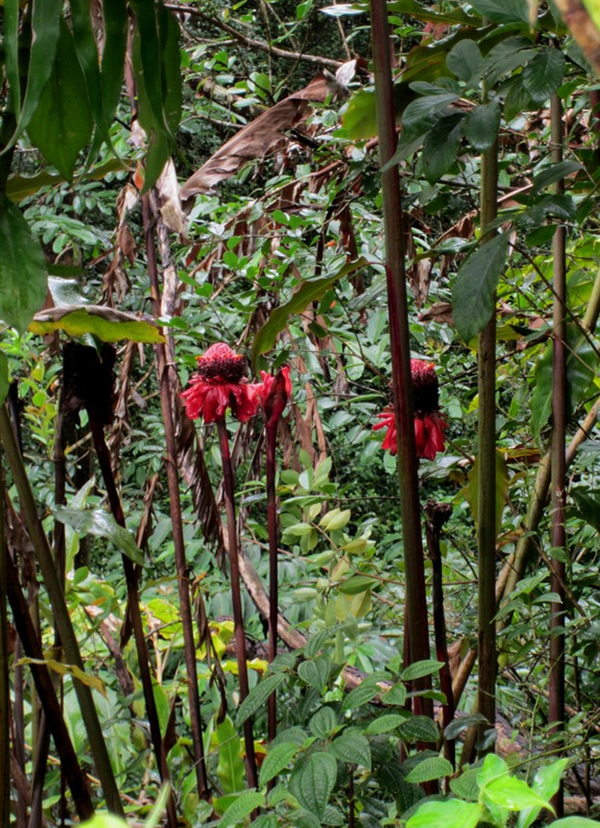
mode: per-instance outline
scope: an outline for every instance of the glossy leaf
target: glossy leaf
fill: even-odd
[[[342,115],[342,125],[352,140],[369,139],[377,134],[377,122],[375,104],[375,93],[371,90],[358,90],[350,99]]]
[[[468,113],[465,119],[464,126],[465,135],[475,151],[482,152],[491,148],[496,140],[500,126],[501,114],[499,104],[495,101],[491,101],[490,103],[478,105]]]
[[[494,311],[495,303],[495,290],[506,263],[509,246],[508,234],[504,233],[494,237],[468,256],[458,272],[454,286],[452,298],[453,316],[456,328],[463,340],[467,342],[484,328]]]
[[[449,70],[461,81],[467,82],[476,75],[481,67],[483,59],[479,48],[475,42],[468,39],[464,39],[459,41],[451,50],[448,55],[446,61]]]
[[[408,105],[404,111],[402,120],[405,127],[410,130],[417,127],[422,127],[423,121],[427,118],[433,115],[439,116],[445,112],[447,105],[458,99],[459,94],[451,92],[441,92],[441,93],[425,95],[420,97]]]
[[[478,804],[464,802],[454,799],[446,801],[433,801],[427,802],[420,806],[416,813],[407,821],[406,828],[456,828],[476,828],[483,811]]]
[[[457,152],[463,135],[464,112],[454,112],[449,115],[439,118],[425,137],[421,159],[425,176],[429,183],[434,183],[446,173],[456,159]]]
[[[86,305],[81,307],[54,308],[37,313],[29,326],[29,330],[38,334],[45,334],[60,330],[73,337],[91,334],[106,342],[114,342],[124,339],[137,342],[157,343],[166,341],[155,325],[131,314],[103,306]]]
[[[10,202],[4,194],[0,192],[0,292],[0,318],[21,333],[26,329],[33,315],[44,304],[47,288],[47,270],[44,255],[39,244],[32,234],[28,224],[17,207]]]
[[[323,815],[337,778],[337,761],[330,753],[318,752],[311,754],[303,764],[295,768],[290,778],[289,788],[302,807],[319,818]]]
[[[371,753],[369,742],[361,732],[353,728],[343,731],[329,746],[330,752],[338,759],[347,763],[359,765],[371,770]]]
[[[557,49],[548,47],[543,49],[528,63],[523,72],[523,85],[531,100],[536,105],[540,105],[546,102],[562,83],[565,71],[566,62],[563,53]]]
[[[106,538],[123,554],[136,563],[142,565],[144,564],[144,555],[137,545],[133,536],[128,530],[118,524],[112,515],[103,509],[89,510],[64,507],[58,507],[55,511],[55,516],[57,520],[68,525],[79,534],[84,535],[90,534],[94,536]]]
[[[423,660],[421,661],[412,663],[402,671],[401,676],[402,681],[409,682],[420,678],[438,673],[443,666],[442,662],[435,660]]]
[[[560,180],[582,169],[582,165],[576,161],[566,160],[556,164],[552,164],[534,176],[533,182],[532,195],[535,195]]]
[[[303,312],[309,304],[318,299],[341,278],[351,274],[364,267],[368,264],[364,258],[360,258],[356,261],[345,265],[332,276],[302,282],[291,298],[284,304],[272,311],[266,323],[259,329],[254,338],[252,349],[252,365],[255,370],[258,357],[274,347],[277,336],[286,326],[290,315]]]
[[[452,775],[454,771],[452,764],[446,759],[442,757],[428,757],[413,768],[406,777],[406,781],[418,784]]]
[[[84,146],[88,144],[92,130],[92,124],[85,81],[78,62],[74,42],[74,37],[66,23],[62,20],[56,57],[53,66],[51,75],[27,128],[28,135],[33,143],[41,152],[49,163],[53,164],[65,179],[70,181],[80,152]]]
[[[554,794],[559,790],[561,777],[569,762],[569,758],[562,758],[548,765],[542,766],[536,773],[531,788],[545,800],[549,801]],[[541,811],[541,806],[523,809],[519,814],[517,819],[516,828],[528,828],[534,823]]]
[[[565,818],[557,820],[552,823],[553,828],[597,828],[600,824],[598,821],[589,819],[584,817],[574,816],[570,816]]]
[[[236,723],[238,728],[260,708],[264,705],[268,698],[281,684],[287,680],[287,675],[284,673],[274,673],[263,678],[261,682],[254,687],[244,701],[241,703],[236,716]]]
[[[528,807],[538,807],[552,810],[546,801],[523,781],[512,775],[505,775],[482,786],[482,797],[484,802],[490,802],[500,807],[513,811],[521,810]]]
[[[264,805],[265,799],[262,793],[254,791],[250,791],[237,797],[225,811],[218,824],[218,828],[227,828],[242,823],[251,813]]]

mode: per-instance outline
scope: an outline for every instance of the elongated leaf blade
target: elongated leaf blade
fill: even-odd
[[[271,693],[275,691],[277,687],[287,680],[286,673],[275,673],[265,677],[257,686],[253,688],[241,704],[237,712],[236,723],[238,728],[260,708],[264,705]]]
[[[319,818],[323,815],[337,778],[337,761],[332,755],[322,752],[318,752],[309,756],[303,764],[295,769],[290,778],[290,790],[299,802],[305,809]]]
[[[68,507],[60,507],[55,510],[55,515],[57,520],[68,525],[80,534],[89,534],[107,539],[112,542],[117,549],[136,563],[140,565],[144,565],[144,555],[138,547],[132,534],[126,529],[118,524],[111,514],[102,509],[92,510],[77,509]]]
[[[264,794],[254,791],[249,791],[236,798],[234,802],[227,808],[218,824],[218,828],[226,828],[241,823],[254,811],[264,805]]]
[[[39,312],[29,326],[30,331],[37,334],[45,334],[60,330],[73,337],[90,333],[106,342],[114,342],[124,339],[136,342],[156,343],[165,341],[158,328],[150,322],[139,319],[131,314],[103,306],[86,305],[81,307],[74,306],[67,308],[54,308]]]
[[[494,297],[496,288],[507,259],[509,243],[508,234],[504,233],[491,239],[468,257],[458,272],[453,292],[452,302],[455,325],[462,339],[467,342],[484,328],[494,311]]]
[[[299,745],[288,742],[282,742],[270,748],[261,766],[259,781],[260,788],[265,785],[285,769],[286,769],[299,750]]]
[[[405,781],[418,784],[452,775],[453,771],[453,766],[448,760],[442,757],[428,757],[411,770],[405,778]]]

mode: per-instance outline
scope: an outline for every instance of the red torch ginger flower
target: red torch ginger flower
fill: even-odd
[[[271,426],[276,425],[284,410],[292,390],[292,386],[290,378],[290,370],[289,366],[283,366],[278,373],[273,375],[261,370],[261,375],[262,383],[257,387],[257,391],[265,416],[267,426]]]
[[[411,359],[411,374],[413,386],[415,440],[417,457],[433,460],[437,452],[441,452],[445,449],[444,434],[447,424],[439,411],[438,394],[438,381],[433,364],[422,360]],[[397,440],[395,416],[393,408],[389,408],[377,415],[380,420],[372,429],[376,430],[387,427],[387,434],[381,447],[385,450],[390,450],[393,455],[397,453]]]
[[[197,358],[198,365],[196,373],[190,378],[190,386],[180,395],[184,401],[187,415],[192,419],[203,418],[206,423],[216,422],[224,417],[227,408],[231,408],[233,416],[241,422],[249,420],[256,412],[258,405],[257,386],[249,384],[244,376],[245,368],[243,356],[236,354],[226,343],[215,343],[205,353]]]

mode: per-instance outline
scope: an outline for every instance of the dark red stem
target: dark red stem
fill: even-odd
[[[279,532],[275,481],[276,477],[276,461],[277,423],[266,425],[266,481],[267,503],[267,517],[269,552],[269,637],[268,655],[269,662],[273,661],[277,654],[278,624],[278,548]],[[268,698],[268,736],[269,742],[275,738],[277,730],[277,706],[276,691]]]

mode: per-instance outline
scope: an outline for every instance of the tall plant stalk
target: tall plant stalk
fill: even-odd
[[[166,466],[178,588],[179,606],[183,635],[191,729],[198,794],[199,798],[208,798],[209,790],[204,751],[194,636],[189,583],[189,569],[186,558],[177,466],[177,447],[172,408],[172,393],[165,345],[160,343],[155,346],[156,363],[166,446]],[[150,202],[150,194],[145,194],[142,199],[142,210],[147,260],[153,311],[156,318],[161,315],[161,299],[154,233],[155,222]]]
[[[4,477],[0,463],[0,775],[0,799],[0,825],[9,825],[10,805],[10,750],[9,727],[10,694],[9,685],[8,619],[7,612],[7,578],[6,563],[7,551],[4,516]],[[0,458],[2,453],[0,445]]]
[[[479,472],[477,481],[478,493],[478,588],[479,670],[477,703],[479,712],[485,717],[487,724],[482,724],[479,729],[480,740],[486,728],[495,726],[496,708],[495,697],[497,664],[495,618],[496,610],[495,587],[496,561],[496,446],[495,406],[496,366],[496,316],[494,311],[489,321],[478,337],[478,380],[479,402],[478,443]],[[481,156],[481,188],[480,221],[483,242],[490,239],[491,235],[486,236],[488,226],[497,216],[498,176],[498,146],[497,142]]]
[[[371,23],[375,77],[375,88],[382,186],[384,227],[386,246],[386,277],[391,348],[392,384],[397,434],[398,464],[406,586],[406,635],[410,641],[410,662],[425,660],[430,657],[427,605],[418,485],[418,463],[415,444],[408,313],[405,271],[405,250],[398,164],[389,165],[397,146],[394,99],[391,69],[389,25],[387,18],[387,4],[382,0],[371,0]],[[432,700],[417,696],[414,709],[426,715],[432,715]],[[415,689],[422,690],[430,686],[429,677],[415,682]]]
[[[268,629],[269,633],[268,652],[269,663],[273,661],[277,654],[278,628],[278,542],[279,538],[276,491],[276,454],[278,421],[274,423],[267,422],[266,429],[266,483],[267,505],[267,519],[269,554],[269,614]],[[277,730],[277,698],[275,690],[268,698],[268,736],[269,742],[275,738]]]
[[[0,436],[19,496],[20,505],[56,620],[56,624],[68,662],[85,673],[84,665],[66,603],[62,586],[56,572],[55,565],[44,529],[38,516],[26,469],[16,443],[6,407],[2,406],[0,410]],[[113,813],[123,816],[123,809],[90,687],[74,677],[73,683],[87,733],[96,770],[101,782],[107,806]]]
[[[217,427],[223,470],[223,487],[226,510],[231,589],[234,621],[234,629],[240,698],[242,702],[247,698],[249,691],[246,644],[241,597],[238,538],[236,522],[234,479],[227,430],[225,420],[222,418],[217,421]],[[252,716],[245,721],[243,726],[244,732],[248,786],[258,788],[258,780],[254,746]]]
[[[551,493],[552,546],[555,551],[551,559],[551,590],[558,598],[551,602],[549,700],[549,722],[554,733],[560,734],[564,731],[565,713],[565,649],[566,639],[564,631],[565,617],[565,581],[566,571],[565,560],[568,553],[565,525],[566,490],[566,458],[567,394],[566,339],[567,335],[566,318],[566,229],[564,224],[558,224],[553,237],[553,289],[554,293],[553,316],[552,432]],[[559,165],[563,157],[563,125],[561,100],[555,93],[551,99],[552,162]],[[551,800],[557,816],[562,817],[564,810],[562,785]],[[564,190],[564,183],[562,179],[555,184],[555,192],[560,195]]]

